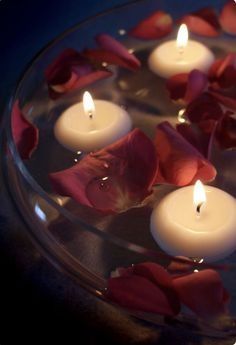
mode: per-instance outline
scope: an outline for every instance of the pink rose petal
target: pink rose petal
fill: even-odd
[[[171,17],[168,13],[161,11],[157,11],[151,15],[140,22],[135,28],[131,30],[130,35],[141,39],[157,39],[163,37],[167,35],[172,31],[173,27],[173,21]]]
[[[69,196],[81,204],[91,207],[104,212],[122,212],[133,206],[137,205],[146,197],[151,193],[153,183],[158,165],[155,149],[151,141],[140,130],[136,129],[123,138],[101,150],[86,156],[76,165],[66,170],[50,174],[50,180],[54,188],[59,194]]]
[[[115,61],[114,55],[115,56],[119,57],[123,61],[127,68],[129,68],[133,70],[135,70],[139,68],[141,64],[139,60],[133,55],[135,54],[130,53],[127,48],[115,39],[109,35],[107,34],[101,34],[96,37],[96,41],[99,47],[103,50],[105,55],[105,50],[107,53],[107,59],[109,55],[108,52],[110,52],[110,58],[112,62],[112,57]],[[109,61],[104,60],[107,62]]]
[[[235,35],[236,33],[236,5],[234,1],[232,0],[228,0],[230,1],[227,1],[222,10],[220,14],[219,20],[222,28],[225,32],[230,34]]]
[[[218,317],[223,314],[227,313],[227,306],[229,302],[229,294],[223,286],[221,279],[219,275],[216,271],[209,269],[204,270],[196,273],[189,274],[173,279],[173,283],[181,301],[201,318],[209,319]]]
[[[38,144],[38,138],[39,136],[38,129],[24,117],[19,107],[19,101],[16,101],[13,106],[12,113],[12,123],[11,123],[14,142],[22,159],[29,159],[36,148]]]
[[[181,18],[180,22],[185,23],[190,31],[196,34],[211,37],[215,37],[219,35],[219,30],[220,28],[217,16],[212,8],[205,8],[203,9],[198,11],[187,15]]]
[[[189,74],[185,73],[175,75],[168,79],[166,85],[172,99],[175,100],[182,100],[186,104],[190,103],[196,98],[201,95],[201,94],[205,89],[207,85],[208,81],[206,75],[200,71],[196,70],[192,70]]]
[[[155,144],[159,160],[159,168],[155,183],[165,183],[182,186],[194,183],[198,179],[206,182],[215,179],[216,171],[209,161],[206,160],[201,153],[186,140],[167,122],[162,122],[157,128],[155,140]]]

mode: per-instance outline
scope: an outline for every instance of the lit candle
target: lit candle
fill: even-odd
[[[128,133],[132,126],[131,118],[125,110],[111,102],[103,100],[93,100],[91,96],[88,92],[85,92],[83,98],[83,102],[78,103],[73,105],[64,111],[55,124],[54,131],[55,136],[62,145],[68,149],[75,152],[80,151],[89,152],[97,150],[110,144]]]
[[[202,258],[208,261],[213,261],[221,259],[231,254],[236,248],[236,203],[234,198],[227,193],[217,188],[209,186],[204,187],[199,180],[195,185],[181,188],[167,195],[153,211],[151,218],[151,232],[155,240],[164,251],[173,256],[177,256],[181,255],[194,258]]]
[[[151,71],[160,76],[164,78],[168,78],[176,74],[183,73],[187,73],[194,69],[197,69],[203,72],[207,72],[212,64],[214,60],[214,56],[212,52],[205,46],[199,42],[191,40],[188,40],[188,30],[186,25],[182,24],[179,29],[177,37],[177,40],[168,41],[162,44],[155,49],[151,54],[148,61],[149,67]]]

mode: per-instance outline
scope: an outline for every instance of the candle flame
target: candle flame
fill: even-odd
[[[179,49],[183,49],[187,46],[188,42],[188,29],[186,25],[187,24],[181,24],[181,25],[178,31],[176,44]]]
[[[91,95],[87,90],[85,93],[84,91],[83,100],[83,106],[85,114],[87,115],[91,118],[92,118],[95,112],[95,105],[93,99]]]
[[[206,195],[204,187],[201,181],[199,180],[197,180],[194,187],[193,197],[193,201],[195,206],[198,213],[200,213],[200,209],[202,205],[206,202]]]

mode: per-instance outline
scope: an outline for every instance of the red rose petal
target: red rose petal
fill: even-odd
[[[236,148],[236,119],[228,114],[226,113],[224,117],[222,119],[218,124],[216,134],[217,139],[219,144],[222,149],[232,148]]]
[[[209,74],[209,79],[211,83],[213,83],[214,87],[223,88],[228,88],[236,84],[236,54],[234,53],[228,53],[225,58],[216,60],[211,67],[208,74]]]
[[[236,111],[236,88],[234,87],[231,88],[226,90],[221,89],[217,90],[215,90],[212,88],[209,89],[210,94],[220,103],[232,110]]]
[[[215,37],[219,35],[219,30],[220,28],[218,20],[216,15],[213,9],[209,8],[205,8],[203,9],[185,16],[181,18],[180,23],[185,23],[190,31],[196,34],[211,37]]]
[[[219,316],[227,312],[227,305],[229,301],[229,296],[228,292],[224,288],[221,279],[219,275],[215,270],[207,269],[199,272],[186,275],[173,279],[173,283],[176,290],[179,295],[181,301],[201,318],[211,319]]]
[[[199,128],[194,127],[194,129],[192,125],[184,123],[182,124],[178,124],[176,128],[179,133],[192,145],[200,152],[202,153],[205,158],[210,159],[211,155],[213,142],[215,134],[217,123],[216,121],[212,120],[201,121],[202,126]],[[201,130],[199,129],[203,129],[203,121],[205,125],[205,123],[208,121],[213,121],[211,128],[210,129],[208,125],[208,130]]]
[[[115,61],[114,57],[115,55],[124,61],[126,65],[126,67],[130,68],[134,70],[138,69],[141,65],[139,60],[132,54],[127,50],[127,48],[115,39],[109,35],[105,34],[101,34],[96,37],[96,41],[99,47],[104,51],[103,54],[105,54],[105,51],[110,52],[110,60],[114,59]],[[107,52],[107,59],[109,58],[109,54]],[[104,60],[107,62],[109,61]]]
[[[220,106],[214,97],[208,93],[204,93],[201,95],[188,105],[185,112],[185,116],[187,116],[191,122],[196,123],[198,123],[203,120],[212,119],[218,120],[223,116],[223,112]]]
[[[168,91],[171,99],[176,101],[184,98],[186,91],[188,79],[188,73],[180,73],[182,74],[178,74],[171,77],[167,80],[166,85]]]
[[[96,49],[92,50],[93,49],[88,49],[83,52],[83,54],[87,57],[91,60],[91,61],[103,63],[119,66],[132,70],[136,70],[141,66],[133,63],[130,63],[130,60],[128,60],[124,59],[110,51]]]
[[[173,308],[166,294],[156,285],[147,279],[140,276],[133,275],[129,277],[124,277],[112,278],[108,280],[108,284],[107,297],[109,300],[113,301],[126,308],[147,312],[156,313],[163,315],[172,316],[176,315],[179,312],[174,308]]]
[[[140,203],[144,198],[150,194],[153,183],[158,166],[155,149],[152,142],[140,130],[136,129],[123,138],[101,150],[86,156],[77,164],[70,168],[60,172],[50,174],[50,180],[54,188],[59,194],[69,196],[80,203],[104,212],[121,212]]]
[[[38,138],[39,136],[38,129],[24,117],[19,107],[19,101],[16,101],[13,106],[11,123],[13,136],[13,139],[17,148],[21,158],[24,159],[29,159],[36,148],[38,144]]]
[[[230,1],[227,1],[222,10],[220,14],[219,20],[222,28],[225,32],[230,34],[235,35],[236,33],[236,5],[234,1],[232,0],[228,0]]]
[[[98,80],[109,77],[112,73],[106,69],[101,67],[98,69],[94,67],[87,58],[75,50],[73,49],[66,49],[49,65],[45,72],[45,76],[49,87],[49,94],[52,99],[55,99],[66,93],[71,90],[78,89],[82,88],[93,83]]]
[[[131,30],[130,35],[141,39],[157,39],[163,37],[167,35],[172,31],[173,25],[173,21],[171,17],[168,13],[161,11],[157,11],[139,23],[135,28]]]
[[[182,186],[194,183],[198,178],[206,182],[214,179],[216,174],[215,168],[187,141],[167,122],[164,122],[157,126],[156,136],[154,141],[159,159],[159,169],[156,178],[156,183],[165,183]]]
[[[170,96],[173,100],[177,100],[181,99],[187,104],[191,102],[196,98],[201,95],[204,90],[206,87],[208,82],[207,77],[205,74],[198,70],[192,70],[189,74],[185,73],[178,74],[171,77],[167,82],[167,88],[170,94]]]

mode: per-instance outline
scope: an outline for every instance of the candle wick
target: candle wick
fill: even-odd
[[[92,119],[93,119],[93,113],[94,112],[90,111],[88,113],[89,118]]]
[[[197,206],[196,210],[198,214],[200,214],[200,210],[203,204],[204,203],[199,203]]]

